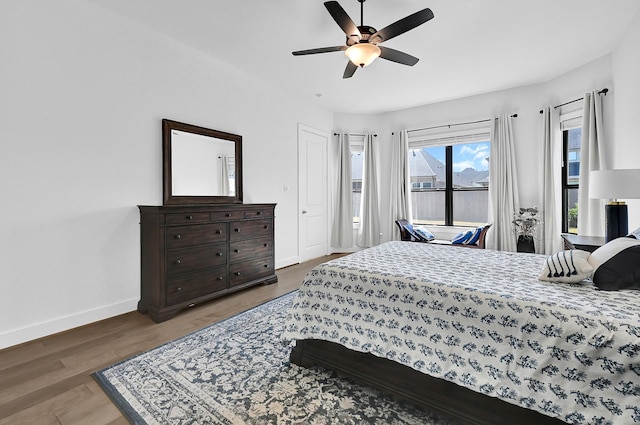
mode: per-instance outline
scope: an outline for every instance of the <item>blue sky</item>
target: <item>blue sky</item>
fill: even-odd
[[[464,170],[466,168],[472,168],[478,171],[488,170],[488,163],[485,159],[489,157],[490,147],[490,142],[481,142],[479,143],[461,144],[453,145],[453,168],[456,172]],[[431,148],[426,148],[431,154],[443,163],[445,162],[445,148],[441,146],[437,147]]]

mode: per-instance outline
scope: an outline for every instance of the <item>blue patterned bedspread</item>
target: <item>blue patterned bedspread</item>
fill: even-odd
[[[351,349],[394,360],[422,372],[574,424],[640,424],[640,291],[599,291],[588,281],[577,284],[561,284],[538,281],[537,277],[547,256],[406,242],[389,242],[318,266],[307,275],[289,312],[283,337],[287,341],[297,339],[320,339],[335,342]]]

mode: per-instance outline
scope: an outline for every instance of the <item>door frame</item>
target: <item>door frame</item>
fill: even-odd
[[[300,162],[300,144],[302,139],[301,134],[303,132],[312,133],[325,138],[327,142],[325,148],[325,156],[326,160],[324,164],[325,180],[325,207],[326,224],[325,241],[325,251],[323,255],[329,255],[331,250],[330,243],[330,225],[331,221],[330,212],[330,208],[332,203],[329,196],[329,185],[331,181],[329,174],[329,146],[331,139],[330,132],[325,131],[306,125],[302,123],[298,123],[297,134],[298,175],[298,192],[297,215],[298,239],[297,243],[298,247],[298,257],[300,262],[307,261],[302,256],[302,207],[302,187],[301,182],[302,168]]]

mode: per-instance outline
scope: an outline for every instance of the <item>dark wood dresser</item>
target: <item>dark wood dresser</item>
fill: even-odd
[[[278,282],[274,267],[274,216],[275,204],[209,204],[205,205],[159,206],[139,206],[141,221],[141,298],[138,304],[138,311],[149,314],[155,322],[162,322],[175,316],[180,310],[208,300],[258,284]]]

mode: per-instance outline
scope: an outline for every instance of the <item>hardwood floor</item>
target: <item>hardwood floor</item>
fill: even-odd
[[[278,270],[278,283],[270,285],[261,285],[185,310],[169,321],[157,324],[148,317],[137,312],[132,312],[61,333],[5,349],[0,351],[0,425],[24,425],[28,424],[49,425],[69,425],[73,424],[112,425],[129,423],[91,377],[93,372],[233,315],[298,288],[308,270],[320,263],[339,256],[332,255]]]

